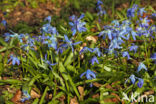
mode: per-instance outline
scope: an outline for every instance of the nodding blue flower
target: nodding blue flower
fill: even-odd
[[[139,27],[136,28],[136,29],[138,36],[147,35],[149,31],[144,27],[143,28],[140,24]]]
[[[69,25],[72,26],[72,29],[71,29],[73,37],[75,35],[77,31],[81,33],[81,32],[85,32],[87,29],[83,26],[85,26],[86,22],[82,22],[81,20],[84,16],[84,14],[83,14],[78,18],[74,15],[70,17],[73,22],[69,22]]]
[[[131,34],[133,38],[133,40],[136,40],[137,33],[133,31],[131,31]]]
[[[147,67],[141,62],[140,61],[137,71],[138,73],[141,69],[145,69],[147,72]]]
[[[156,17],[156,13],[152,13],[152,15],[150,16]]]
[[[96,77],[96,73],[92,71],[89,69],[88,70],[80,75],[80,79],[81,78],[86,74],[86,78],[89,80],[95,79]],[[93,86],[91,82],[90,87],[92,87]]]
[[[15,64],[19,65],[20,64],[20,60],[18,58],[11,54],[10,56],[10,60],[9,58],[8,63],[12,60],[12,65],[16,65]]]
[[[73,43],[71,39],[69,41],[69,37],[68,39],[67,35],[64,35],[65,42],[68,44],[62,44],[61,47],[71,47],[72,48],[72,52],[74,52],[74,47],[73,46],[81,43],[81,41],[74,43]]]
[[[99,62],[96,56],[94,56],[90,61],[92,64],[93,66],[95,63],[99,64]]]
[[[97,1],[97,6],[102,5],[104,3],[100,0]]]
[[[136,52],[138,48],[138,46],[133,43],[132,42],[132,46],[129,47],[130,52],[131,51],[134,51],[136,54]]]
[[[99,57],[103,55],[102,52],[101,53],[99,48],[94,48],[92,52],[98,55]]]
[[[56,51],[57,49],[57,40],[56,36],[52,35],[50,36],[48,36],[48,40],[43,41],[43,44],[48,44],[49,49],[51,47],[55,49]]]
[[[48,21],[48,23],[51,23],[51,16],[49,16],[45,18],[44,21]]]
[[[133,8],[129,8],[127,11],[127,17],[129,17],[130,18],[135,16],[135,9]]]
[[[7,32],[8,33],[4,33],[5,40],[6,42],[10,40],[10,36],[11,34]]]
[[[42,59],[42,60],[46,65],[47,63],[52,71],[52,67],[50,66],[53,66],[57,64],[58,63],[53,63],[53,64],[48,60],[47,59],[47,54],[45,55],[45,59]]]
[[[148,20],[148,17],[144,17],[146,18],[140,18],[141,23],[140,26],[148,28],[150,20]]]
[[[22,44],[23,40],[22,40],[25,36],[26,35],[28,34],[19,34],[12,31],[10,31],[14,34],[6,33],[4,34],[5,38],[5,41],[9,41],[10,38],[17,38]]]
[[[151,57],[151,59],[155,61],[155,65],[156,63],[156,53],[154,53]]]
[[[4,24],[2,25],[6,27],[7,23],[6,20],[2,20],[1,23]]]
[[[60,47],[56,50],[57,54],[61,53],[62,55],[63,51],[63,47]]]
[[[121,25],[120,24],[118,20],[114,20],[110,23],[114,25],[113,26],[117,27]]]
[[[111,29],[107,29],[107,30],[102,31],[99,33],[99,37],[103,35],[103,40],[104,38],[105,40],[106,34],[111,41],[112,39],[112,30]]]
[[[143,13],[146,13],[145,8],[139,8],[138,13],[138,15],[143,16]]]
[[[87,52],[92,52],[92,49],[87,47],[83,47],[82,51],[81,49],[79,53],[80,54]]]
[[[102,16],[106,14],[106,11],[102,9],[102,7],[100,5],[96,8],[100,9],[98,11],[98,16]]]
[[[45,23],[42,27],[40,32],[41,32],[43,36],[45,33],[56,35],[58,35],[58,33],[56,29],[57,28],[50,25],[52,24],[48,23],[46,25]]]
[[[128,61],[130,58],[130,56],[128,52],[126,51],[125,50],[122,54],[123,57],[126,57],[127,56]]]
[[[135,84],[137,76],[136,78],[134,74],[132,74],[125,82],[126,84],[129,79],[133,85],[134,84]]]
[[[109,50],[117,48],[115,49],[121,49],[123,47],[119,46],[122,42],[122,40],[118,40],[122,38],[116,38],[112,40],[111,39],[110,47],[109,45]]]
[[[106,14],[106,11],[102,9],[101,5],[104,3],[100,0],[97,1],[97,8],[99,17],[100,16],[104,16],[102,15]]]
[[[144,80],[140,78],[138,78],[139,83],[138,81],[137,85],[140,89],[143,85],[144,83]]]
[[[127,17],[129,17],[130,18],[135,16],[135,11],[137,10],[138,6],[139,5],[134,4],[131,9],[130,7],[127,11]]]
[[[29,36],[28,35],[25,37],[27,41],[26,40],[26,44],[25,44],[20,47],[25,49],[23,50],[26,50],[28,52],[30,49],[35,50],[34,48],[35,44],[35,40]]]
[[[25,101],[30,99],[31,97],[28,92],[29,91],[24,91],[26,90],[22,91],[24,97],[21,99],[21,102],[25,102]]]

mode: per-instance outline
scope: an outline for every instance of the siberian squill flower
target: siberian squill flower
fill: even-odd
[[[128,9],[127,12],[127,17],[129,17],[130,18],[135,16],[135,12],[138,6],[139,5],[134,4],[133,7]]]
[[[30,99],[31,97],[28,92],[29,91],[23,90],[25,91],[22,91],[24,97],[21,99],[21,102],[25,102],[25,101]]]
[[[49,16],[45,18],[44,21],[48,21],[48,23],[51,23],[51,16]]]
[[[10,56],[10,60],[9,58],[8,63],[12,60],[12,65],[16,65],[15,64],[19,65],[20,64],[20,60],[18,58],[11,54]]]
[[[1,23],[2,24],[4,24],[2,25],[6,27],[7,23],[6,20],[2,20]]]
[[[127,56],[128,61],[130,58],[130,56],[128,52],[126,51],[125,50],[122,54],[123,57],[126,57]]]
[[[147,72],[147,67],[141,62],[140,61],[137,71],[138,73],[141,69],[145,69]]]
[[[99,62],[96,56],[94,56],[90,61],[92,64],[93,66],[95,63],[99,64]]]
[[[134,51],[136,54],[136,52],[138,48],[138,46],[133,43],[132,42],[132,46],[129,47],[130,52],[131,51]]]
[[[140,89],[143,85],[144,83],[144,80],[140,78],[138,78],[139,83],[138,81],[137,85]]]
[[[96,73],[92,71],[89,69],[88,70],[80,75],[80,79],[81,78],[86,74],[86,78],[89,80],[95,79],[96,77]],[[91,82],[90,87],[92,87],[93,86]]]
[[[100,32],[98,36],[99,36],[99,37],[103,35],[103,40],[104,38],[105,40],[106,34],[111,41],[112,39],[112,30],[111,29],[107,29],[105,30]]]
[[[42,59],[43,62],[49,66],[52,71],[52,67],[50,66],[53,66],[57,64],[58,63],[53,63],[53,64],[47,59],[47,55],[45,55],[45,59]]]
[[[81,54],[87,52],[92,52],[92,49],[87,47],[82,47],[84,48],[80,50],[79,54]]]
[[[156,63],[156,53],[154,53],[151,57],[151,59],[155,61],[155,65]]]
[[[143,16],[143,13],[146,13],[145,8],[139,8],[138,13],[138,15]]]
[[[85,32],[87,29],[85,27],[86,22],[82,22],[81,20],[84,16],[84,14],[83,14],[78,18],[74,15],[70,17],[72,21],[73,22],[69,22],[69,25],[72,26],[72,29],[71,29],[73,37],[75,35],[77,31],[81,33],[81,32]]]
[[[102,56],[102,51],[101,53],[99,48],[94,48],[92,52],[98,55],[99,57]]]
[[[61,47],[66,47],[64,48],[69,47],[73,48],[72,49],[72,52],[74,52],[74,47],[73,46],[81,43],[81,41],[74,43],[73,43],[71,39],[69,41],[69,37],[68,39],[67,35],[64,35],[65,42],[68,44],[62,44]]]
[[[135,85],[136,79],[136,78],[134,74],[132,74],[125,82],[126,84],[129,79],[133,85],[134,83]]]
[[[140,26],[148,28],[150,20],[148,20],[148,17],[144,17],[146,18],[140,18],[141,23]]]

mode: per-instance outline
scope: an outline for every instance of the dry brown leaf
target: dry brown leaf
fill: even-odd
[[[89,36],[85,38],[87,39],[85,40],[92,41],[95,43],[97,42],[98,38],[97,36]]]
[[[19,90],[17,90],[14,96],[11,100],[12,102],[16,103],[21,100],[21,93],[23,93]]]
[[[77,100],[76,96],[70,100],[70,104],[79,104]]]
[[[82,101],[85,94],[84,93],[84,88],[82,86],[78,86],[78,89],[80,94],[80,98]]]
[[[32,90],[31,90],[30,94],[32,98],[40,98],[41,94],[40,96],[36,91]]]
[[[91,97],[93,98],[99,98],[99,94],[96,94]]]
[[[103,85],[96,82],[94,82],[93,85],[97,87],[101,87]]]

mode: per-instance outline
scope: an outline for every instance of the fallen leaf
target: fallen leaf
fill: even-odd
[[[79,104],[77,100],[76,96],[70,100],[70,104]]]
[[[82,86],[78,86],[78,88],[80,95],[80,99],[83,100],[84,94],[84,88]]]
[[[12,102],[16,103],[21,100],[21,93],[23,93],[19,90],[17,90],[14,96],[11,100]]]
[[[89,36],[85,38],[87,39],[85,40],[89,40],[90,42],[90,40],[94,42],[95,44],[97,42],[98,38],[97,36]]]
[[[32,98],[40,98],[42,96],[40,95],[36,92],[37,91],[32,90],[31,90],[30,94]]]
[[[99,94],[96,94],[91,97],[93,98],[99,98]]]
[[[96,82],[94,82],[93,85],[97,87],[101,87],[103,85]]]

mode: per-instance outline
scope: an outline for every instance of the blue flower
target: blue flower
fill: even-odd
[[[156,17],[156,13],[152,13],[152,15],[150,16]]]
[[[130,58],[129,53],[126,51],[125,50],[122,54],[123,57],[126,57],[126,55],[129,61]]]
[[[138,7],[138,5],[134,4],[131,9],[130,7],[127,11],[127,17],[129,17],[130,18],[135,16],[135,12]]]
[[[100,9],[98,11],[98,15],[101,16],[105,15],[106,13],[106,11],[102,9],[102,7],[100,5],[96,8]]]
[[[48,60],[47,59],[47,55],[45,55],[45,59],[42,59],[42,60],[46,65],[47,63],[52,71],[52,67],[50,66],[53,66],[57,64],[58,63],[53,63],[53,64]]]
[[[55,49],[56,51],[57,49],[57,40],[56,36],[53,35],[49,36],[51,37],[47,36],[48,40],[44,41],[43,40],[43,44],[48,44],[49,49],[51,47]]]
[[[140,89],[143,85],[144,83],[144,80],[140,78],[138,78],[139,83],[138,81],[137,85]]]
[[[131,32],[133,39],[134,40],[136,40],[136,36],[137,36],[136,32],[132,31]]]
[[[31,97],[28,92],[29,91],[24,91],[26,90],[22,91],[24,96],[21,100],[21,102],[25,102],[25,101],[30,99]]]
[[[84,16],[84,14],[83,14],[78,18],[74,15],[69,18],[71,18],[73,22],[69,22],[69,25],[72,26],[72,29],[71,29],[73,37],[75,35],[77,31],[81,33],[81,32],[85,32],[87,29],[83,26],[85,26],[86,22],[81,22],[81,20]]]
[[[4,33],[5,40],[6,42],[10,40],[10,36],[11,34],[7,32],[8,33]]]
[[[92,52],[98,55],[99,57],[102,56],[102,53],[101,53],[99,48],[94,48]]]
[[[95,72],[94,72],[89,69],[88,70],[80,75],[80,79],[81,78],[86,74],[86,78],[89,80],[95,79],[96,77],[96,76]],[[90,87],[92,87],[92,83],[91,82]]]
[[[143,16],[143,13],[146,13],[145,8],[139,8],[138,12],[138,16],[139,15]]]
[[[99,37],[103,35],[103,40],[104,38],[105,40],[106,34],[111,41],[112,39],[112,30],[111,29],[107,29],[107,30],[102,31],[99,33]]]
[[[96,56],[94,56],[90,61],[92,64],[93,66],[95,62],[99,64],[99,62]]]
[[[11,54],[10,57],[11,58],[7,61],[10,62],[12,59],[12,65],[15,65],[17,63],[18,66],[20,64],[20,60],[16,57]]]
[[[147,72],[147,67],[141,62],[140,61],[137,71],[138,73],[141,69],[145,69]]]
[[[58,35],[58,33],[56,29],[57,28],[50,25],[52,24],[48,23],[46,25],[45,23],[42,27],[40,32],[44,35],[46,33],[56,35]]]
[[[2,20],[1,23],[4,24],[2,25],[6,27],[7,23],[6,20]]]
[[[132,84],[135,84],[136,80],[136,78],[134,74],[133,74],[128,78],[130,79]]]
[[[104,3],[100,0],[97,1],[97,6],[102,5]]]
[[[129,47],[130,52],[131,51],[134,51],[136,54],[136,52],[138,48],[138,46],[133,43],[132,42],[132,46]]]
[[[61,47],[71,47],[72,48],[72,52],[74,52],[74,47],[73,46],[81,43],[81,41],[74,43],[73,43],[71,39],[69,41],[69,37],[68,39],[67,35],[64,35],[65,41],[67,44],[62,44]]]
[[[139,24],[143,27],[144,27],[148,28],[150,20],[149,21],[147,17],[144,18],[140,18],[141,24]]]
[[[45,18],[44,21],[49,21],[47,22],[51,23],[51,16],[49,16]]]
[[[155,61],[155,65],[156,63],[156,53],[154,53],[151,57],[151,59]]]
[[[83,47],[82,51],[81,49],[79,53],[80,54],[90,51],[88,52],[92,52],[92,49],[87,47]]]

